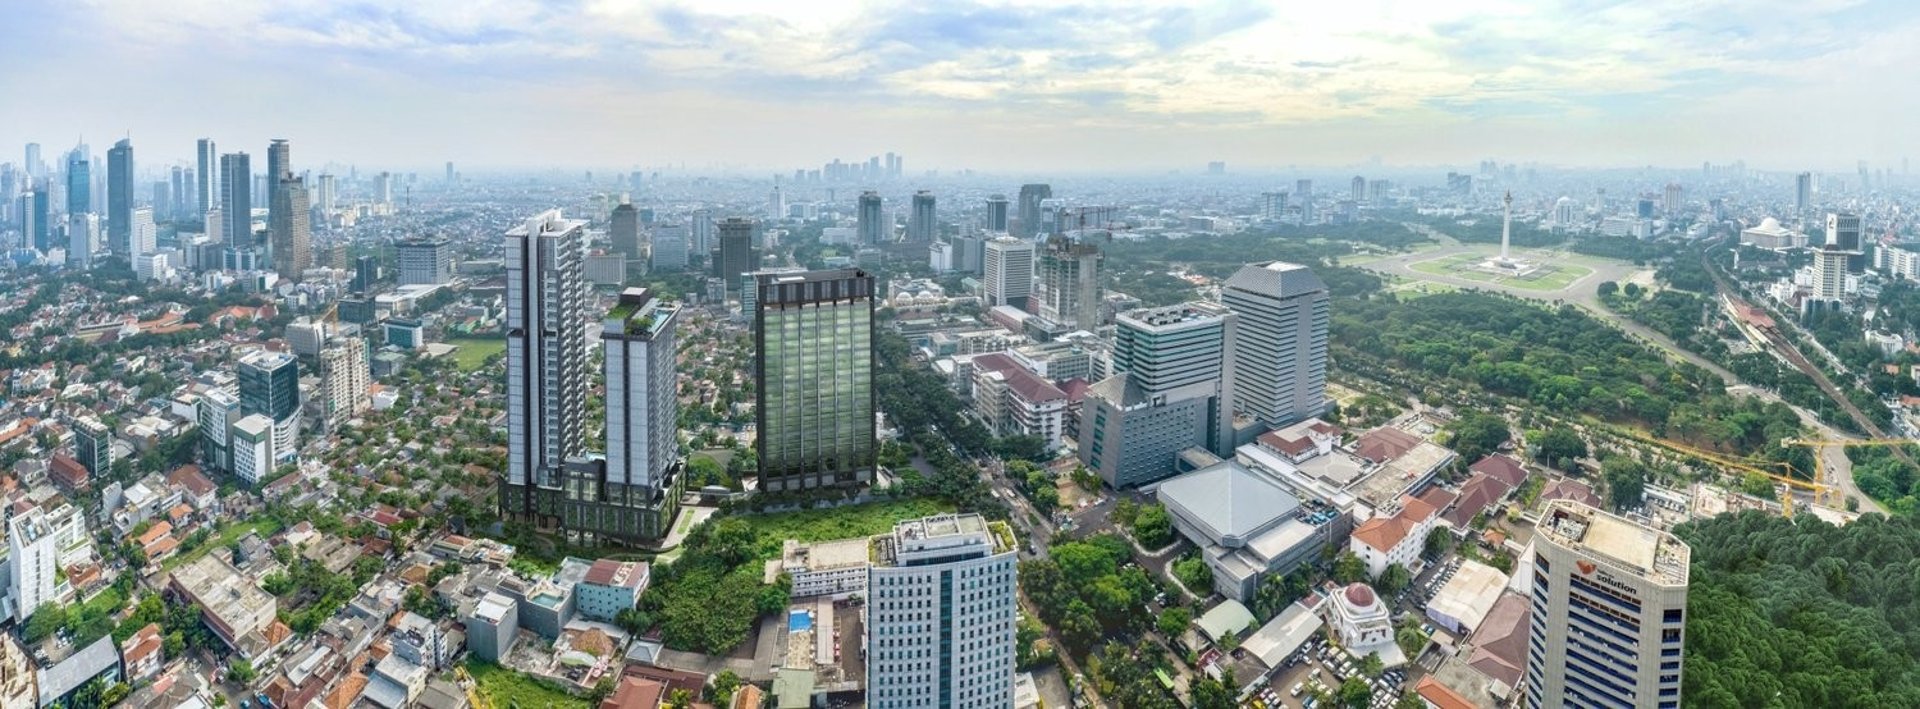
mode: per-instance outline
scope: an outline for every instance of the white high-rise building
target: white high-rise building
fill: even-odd
[[[202,395],[198,404],[198,421],[201,440],[203,465],[211,472],[227,473],[232,471],[232,426],[243,416],[240,398],[234,391],[222,388],[209,390]]]
[[[1276,428],[1326,412],[1326,377],[1330,301],[1326,285],[1306,266],[1277,261],[1244,266],[1227,281],[1220,302],[1237,314],[1239,332],[1230,353],[1233,410],[1268,427]]]
[[[275,466],[275,422],[269,417],[259,414],[250,414],[233,423],[230,437],[232,468],[231,472],[249,486],[256,486],[263,480],[270,479]]]
[[[334,339],[317,353],[322,382],[322,426],[327,430],[333,430],[369,409],[372,404],[368,393],[370,378],[367,341],[359,337],[343,337]]]
[[[136,263],[142,256],[154,253],[157,249],[157,227],[154,221],[152,207],[140,207],[132,210],[129,240],[129,258]]]
[[[1009,237],[999,237],[985,242],[984,290],[988,306],[1010,305],[1023,309],[1032,291],[1035,260],[1035,244],[1031,241]]]
[[[1812,276],[1812,298],[1824,301],[1841,301],[1845,299],[1848,264],[1854,252],[1843,251],[1831,248],[1813,249]]]
[[[1690,548],[1675,536],[1570,500],[1552,501],[1536,527],[1528,656],[1525,674],[1525,707],[1642,707],[1652,709],[1676,709],[1680,706]]]
[[[44,603],[59,603],[58,557],[59,547],[54,530],[39,507],[35,507],[14,516],[7,523],[8,564],[10,568],[6,613],[0,615],[9,616],[23,622]]]
[[[645,288],[627,288],[602,324],[601,335],[605,356],[607,451],[607,483],[649,489],[666,473],[678,457],[677,423],[678,397],[676,365],[678,305],[663,302]]]
[[[873,562],[867,582],[867,704],[875,709],[902,709],[937,706],[959,709],[1001,709],[1014,706],[1015,638],[1017,579],[1011,532],[1001,523],[989,523],[976,513],[927,517],[898,523],[891,534],[872,538]]]
[[[565,219],[558,208],[538,214],[506,233],[507,307],[505,327],[507,342],[507,400],[509,459],[500,497],[503,513],[511,520],[557,522],[559,493],[565,462],[583,452],[587,380],[587,345],[593,324],[586,311],[590,288],[585,277],[585,220]]]

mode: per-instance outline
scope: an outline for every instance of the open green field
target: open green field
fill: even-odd
[[[551,687],[522,674],[495,664],[471,659],[467,664],[467,669],[477,683],[479,694],[495,708],[519,707],[529,709],[591,709],[594,703]]]
[[[1409,264],[1410,268],[1418,272],[1459,278],[1531,290],[1548,291],[1563,290],[1576,281],[1592,273],[1591,268],[1565,263],[1545,263],[1529,274],[1519,277],[1510,277],[1491,273],[1478,269],[1477,265],[1488,257],[1477,253],[1462,253],[1443,258]]]
[[[178,554],[163,561],[161,565],[163,570],[170,570],[198,559],[213,549],[226,547],[235,543],[249,532],[257,531],[263,539],[281,531],[281,525],[277,520],[267,517],[259,517],[251,520],[229,521],[221,526],[205,543],[190,551]]]
[[[457,338],[446,341],[450,344],[455,345],[459,348],[452,354],[457,365],[463,371],[471,371],[479,369],[489,357],[496,353],[504,352],[506,345],[505,338]]]

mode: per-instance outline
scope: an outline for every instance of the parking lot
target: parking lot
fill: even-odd
[[[1254,707],[1315,707],[1324,706],[1311,699],[1315,687],[1330,696],[1336,693],[1346,677],[1360,675],[1356,662],[1340,651],[1328,646],[1323,636],[1314,636],[1272,678],[1270,684],[1250,698]],[[1381,676],[1369,681],[1374,691],[1371,706],[1380,709],[1388,709],[1397,701],[1408,684],[1407,667],[1384,671]]]

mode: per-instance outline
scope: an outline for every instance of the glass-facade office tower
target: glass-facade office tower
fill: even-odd
[[[638,209],[623,195],[620,203],[612,210],[609,223],[609,235],[612,250],[630,260],[643,258]]]
[[[782,492],[833,486],[863,485],[871,482],[875,460],[873,362],[875,291],[873,275],[857,269],[759,275],[754,330],[759,355],[756,366],[759,472],[763,490]]]
[[[1326,378],[1330,303],[1326,286],[1311,269],[1300,265],[1278,261],[1244,266],[1227,281],[1220,301],[1238,316],[1239,333],[1229,354],[1233,363],[1232,410],[1253,419],[1265,427],[1275,428],[1324,413],[1327,407]]]
[[[1035,261],[1035,247],[1031,241],[1010,237],[998,237],[987,241],[984,245],[983,269],[984,287],[988,307],[1006,305],[1024,310],[1033,289]]]
[[[1036,234],[1045,233],[1039,226],[1043,220],[1041,213],[1041,201],[1052,198],[1051,185],[1039,183],[1022,185],[1018,198],[1018,209],[1019,229],[1016,235],[1024,237],[1031,237]]]
[[[313,267],[309,202],[309,194],[302,179],[289,176],[275,181],[269,217],[269,225],[271,260],[275,270],[281,278],[291,281],[298,281],[306,269]]]
[[[742,275],[759,269],[759,253],[754,244],[754,234],[757,224],[753,219],[735,217],[722,220],[718,224],[718,243],[711,258],[713,265],[713,275],[724,280],[729,291],[737,292]]]
[[[1230,407],[1233,360],[1227,354],[1235,347],[1236,314],[1212,302],[1193,303],[1129,311],[1116,316],[1112,363],[1113,375],[1090,386],[1081,406],[1080,457],[1084,464],[1116,490],[1147,483],[1173,474],[1177,452],[1196,445],[1222,455],[1230,455],[1234,442]]]
[[[1008,228],[1008,201],[1006,196],[1000,194],[990,195],[986,202],[986,209],[983,221],[983,229],[992,232],[1006,232]]]
[[[252,225],[252,187],[249,154],[242,152],[221,155],[219,164],[221,213],[224,222],[221,226],[222,239],[227,242],[243,248],[250,248],[254,245]]]
[[[1017,570],[1011,532],[1002,521],[990,523],[976,513],[927,517],[898,523],[891,534],[873,537],[866,590],[867,701],[875,709],[918,709],[926,706],[959,709],[998,709],[1014,706]]]
[[[133,226],[132,213],[134,200],[133,193],[133,149],[129,140],[121,138],[108,152],[107,187],[107,233],[109,250],[117,256],[129,258],[135,255],[131,244]]]
[[[72,215],[86,214],[92,212],[92,203],[91,199],[92,185],[90,164],[84,153],[76,150],[68,155],[66,183],[67,214]]]
[[[1525,707],[1643,707],[1653,709],[1677,709],[1681,702],[1690,547],[1672,535],[1571,500],[1556,500],[1549,504],[1536,528],[1530,597],[1529,640],[1523,703]]]
[[[576,460],[568,463],[562,526],[570,534],[586,540],[633,542],[662,538],[671,524],[683,485],[678,441],[677,336],[678,305],[661,301],[646,288],[627,288],[601,322],[599,335],[603,346],[606,389],[606,451],[604,459]]]
[[[891,237],[891,225],[884,222],[884,218],[881,198],[877,192],[867,191],[859,195],[857,211],[857,238],[861,244],[878,244]]]
[[[298,383],[299,377],[296,358],[292,354],[281,352],[259,351],[242,359],[237,369],[242,415],[262,415],[271,421],[274,464],[289,462],[297,458],[301,403]]]
[[[500,495],[503,517],[548,526],[559,522],[561,474],[567,461],[582,453],[587,392],[586,349],[591,324],[586,309],[590,290],[584,274],[584,220],[565,219],[557,208],[537,215],[506,233],[507,307],[505,330],[507,341],[507,399],[509,460]]]
[[[204,138],[198,140],[196,146],[197,170],[195,175],[199,214],[204,217],[208,211],[218,207],[222,196],[221,191],[223,183],[219,179],[220,158],[213,140]]]
[[[907,231],[907,241],[929,243],[933,241],[937,230],[936,199],[931,191],[922,190],[913,195]]]

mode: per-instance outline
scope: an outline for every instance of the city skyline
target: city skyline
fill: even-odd
[[[0,109],[0,138],[58,146],[84,135],[132,136],[149,166],[187,164],[197,137],[251,147],[289,136],[323,164],[414,166],[431,175],[451,159],[465,170],[615,166],[778,170],[891,151],[908,156],[906,174],[968,168],[1011,171],[1198,170],[1211,159],[1241,171],[1365,163],[1464,165],[1485,158],[1574,166],[1688,165],[1746,159],[1759,168],[1841,170],[1859,160],[1890,167],[1920,146],[1896,122],[1920,105],[1920,96],[1884,89],[1918,80],[1920,48],[1903,40],[1920,28],[1920,14],[1893,2],[1707,3],[1687,8],[1623,5],[1589,9],[1450,2],[1443,7],[1372,2],[1296,11],[1248,3],[1084,5],[1038,8],[971,3],[925,8],[891,5],[788,8],[754,2],[702,8],[609,3],[578,7],[523,3],[285,8],[256,3],[161,7],[121,2],[25,8],[0,29],[0,39],[37,67],[0,79],[9,95],[33,95],[35,87],[86,83],[100,89],[61,100],[67,111],[39,111],[27,100]],[[73,115],[140,116],[132,125],[74,124]],[[1786,104],[1855,106],[1851,111],[1782,111]],[[273,107],[207,112],[208,104]],[[196,77],[195,91],[181,90],[178,77]]]

